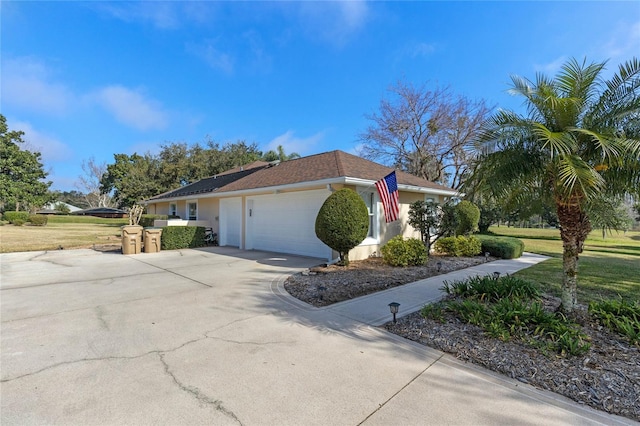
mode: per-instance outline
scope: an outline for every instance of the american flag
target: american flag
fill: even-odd
[[[398,191],[396,175],[394,171],[378,181],[375,184],[384,208],[385,216],[387,223],[398,220],[399,214],[399,210]]]

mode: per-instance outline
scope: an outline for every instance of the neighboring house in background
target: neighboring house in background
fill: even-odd
[[[59,202],[53,202],[45,205],[35,213],[40,214],[58,214],[63,213],[57,209],[57,205],[61,204],[67,207],[69,213],[73,213],[81,210],[80,208],[67,203],[58,201]]]
[[[96,208],[92,208],[78,211],[71,213],[75,215],[92,216],[104,218],[124,218],[128,217],[128,213],[123,210],[114,208],[102,207],[98,207]]]
[[[339,256],[315,236],[315,221],[322,204],[333,191],[346,187],[355,190],[363,199],[369,211],[370,219],[369,236],[359,245],[348,254],[352,260],[363,259],[380,252],[380,247],[397,234],[419,238],[419,233],[408,224],[409,205],[415,201],[432,199],[438,203],[458,194],[455,190],[400,171],[396,172],[399,192],[400,220],[386,224],[383,208],[374,183],[394,170],[393,169],[341,151],[332,151],[278,163],[255,162],[159,195],[145,201],[148,213],[178,216],[183,220],[156,221],[156,226],[187,225],[210,226],[218,233],[220,245],[234,246],[247,250],[253,249],[302,255],[332,260]]]

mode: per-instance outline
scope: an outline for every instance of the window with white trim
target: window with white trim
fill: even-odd
[[[187,216],[188,220],[197,220],[197,202],[195,201],[191,201],[187,203]]]
[[[177,216],[177,204],[175,203],[170,203],[169,208],[169,215],[172,216]]]
[[[375,196],[375,192],[359,192],[360,196],[364,201],[368,211],[369,219],[369,228],[367,238],[377,239],[376,219],[377,205]]]

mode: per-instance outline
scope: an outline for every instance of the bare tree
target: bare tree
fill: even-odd
[[[76,184],[76,188],[83,193],[89,208],[106,207],[114,207],[115,205],[112,198],[109,194],[102,193],[100,189],[102,176],[106,173],[107,169],[106,163],[98,164],[93,156],[87,160],[83,160],[82,165],[83,175],[79,176]]]
[[[379,112],[364,116],[373,123],[360,136],[361,145],[359,155],[395,167],[426,179],[458,189],[467,170],[470,159],[469,154],[465,148],[492,110],[483,100],[473,101],[463,96],[454,95],[449,87],[437,87],[430,91],[424,86],[417,88],[409,83],[399,82],[389,89],[392,99],[381,99]]]

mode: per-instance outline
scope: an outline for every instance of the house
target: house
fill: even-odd
[[[124,218],[128,217],[128,213],[123,210],[115,208],[103,207],[97,207],[73,212],[72,214],[77,215],[88,216],[92,216],[104,218]]]
[[[357,191],[368,207],[370,218],[369,236],[349,253],[352,260],[363,259],[380,252],[380,248],[392,237],[401,234],[407,237],[420,237],[408,223],[409,205],[415,201],[431,199],[439,203],[457,194],[455,190],[403,172],[397,172],[400,208],[400,220],[386,224],[384,211],[374,183],[394,170],[343,151],[332,151],[278,163],[255,162],[165,193],[146,200],[148,213],[179,216],[181,220],[156,221],[156,226],[187,225],[210,226],[218,233],[220,245],[233,246],[248,250],[254,249],[302,255],[332,260],[339,256],[315,236],[315,221],[322,204],[333,191],[346,187]]]
[[[58,214],[62,213],[58,210],[59,205],[65,206],[67,210],[71,213],[82,210],[80,208],[67,203],[58,201],[59,202],[55,202],[49,203],[45,205],[35,213],[40,214]]]

